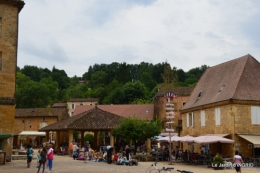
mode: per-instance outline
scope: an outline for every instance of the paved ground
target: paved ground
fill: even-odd
[[[65,156],[55,156],[54,161],[53,173],[84,173],[82,172],[89,173],[149,173],[147,170],[153,162],[139,162],[139,166],[111,165],[106,163],[98,162],[91,162],[85,163],[82,161],[73,160],[71,157]],[[235,173],[235,170],[228,169],[224,170],[213,170],[212,168],[208,168],[204,165],[200,165],[196,166],[192,165],[187,165],[183,163],[174,163],[174,165],[169,165],[169,162],[160,162],[156,165],[161,168],[162,166],[169,167],[174,167],[174,170],[170,173],[176,173],[176,169],[184,169],[189,171],[193,171],[195,173]],[[0,165],[0,173],[37,173],[36,162],[35,158],[32,162],[33,168],[26,168],[26,160],[14,160],[11,162],[6,163],[6,165]],[[256,168],[243,168],[242,173],[260,173],[260,167]],[[151,171],[151,173],[156,173],[156,171]],[[47,170],[44,171],[47,172]]]

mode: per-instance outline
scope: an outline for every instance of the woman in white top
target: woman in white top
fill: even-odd
[[[236,164],[235,168],[237,173],[239,173],[237,172],[241,173],[241,165],[243,162],[242,157],[240,156],[238,151],[235,151],[234,162]]]

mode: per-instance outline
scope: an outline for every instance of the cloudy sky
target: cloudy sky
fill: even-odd
[[[82,76],[88,69],[90,65],[99,64],[103,63],[108,64],[115,62],[133,64],[138,64],[142,61],[155,64],[167,61],[173,66],[186,71],[192,68],[199,67],[204,64],[212,66],[240,57],[249,53],[260,62],[260,1],[254,0],[135,0],[24,0],[26,4],[20,13],[19,30],[18,65],[21,69],[24,65],[32,65],[51,70],[53,66],[59,69],[64,69],[70,78],[75,75]]]

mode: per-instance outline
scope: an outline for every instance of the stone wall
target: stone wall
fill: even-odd
[[[178,121],[183,119],[182,118],[181,115],[180,110],[183,106],[184,103],[186,103],[189,97],[190,96],[179,96],[175,98],[171,98],[171,104],[172,102],[175,106],[174,107],[174,111],[175,115],[173,127],[176,134],[177,132],[176,128],[178,125]],[[166,105],[166,98],[165,98],[161,96],[157,96],[155,99],[154,103],[155,109],[155,115],[158,116],[159,120],[163,121],[166,120],[166,109],[165,111]],[[166,129],[163,129],[163,133],[164,131]]]
[[[16,76],[17,56],[18,29],[18,20],[19,8],[23,6],[24,2],[0,1],[0,23],[1,21],[0,28],[1,26],[0,33],[0,53],[1,57],[0,72],[0,133],[6,133],[13,134],[14,121],[15,111],[14,96],[15,98],[15,80]],[[12,148],[13,138],[8,139],[4,140],[4,150],[7,154],[7,157],[11,155]],[[23,5],[18,8],[17,4]]]

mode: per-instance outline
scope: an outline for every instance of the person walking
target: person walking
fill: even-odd
[[[70,157],[74,156],[73,155],[73,142],[72,140],[69,146],[70,153]]]
[[[41,158],[41,160],[39,160],[39,164],[38,171],[37,173],[39,173],[41,168],[41,165],[43,165],[43,168],[42,173],[44,173],[46,160],[47,151],[46,147],[44,147],[41,152],[40,154]]]
[[[111,164],[112,162],[112,153],[113,149],[109,144],[107,147],[107,158],[108,164]]]
[[[89,158],[89,143],[87,140],[84,146],[85,157],[85,161],[83,162],[87,163],[87,161]]]
[[[125,151],[127,160],[129,160],[130,150],[129,146],[127,144],[125,147]]]
[[[241,173],[241,165],[243,162],[242,158],[239,154],[239,151],[236,150],[235,153],[234,160],[236,172],[239,173],[237,172]]]
[[[33,158],[33,153],[32,142],[27,146],[27,168],[32,168],[31,166],[32,156]]]
[[[49,147],[47,154],[48,165],[49,171],[48,173],[51,173],[52,172],[53,164],[54,152],[52,146],[53,148],[53,146],[50,142]]]

